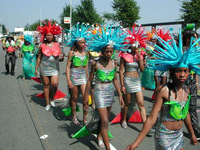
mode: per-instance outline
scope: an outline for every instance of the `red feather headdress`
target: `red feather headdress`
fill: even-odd
[[[44,37],[44,36],[49,33],[51,33],[53,35],[58,35],[62,33],[62,27],[61,27],[55,23],[53,25],[49,19],[48,21],[48,25],[44,20],[43,23],[44,21],[44,26],[38,26],[36,30],[42,35],[42,41]]]
[[[169,31],[169,30],[166,32],[164,32],[165,28],[161,28],[157,29],[157,36],[159,36],[161,38],[165,41],[171,40],[172,39],[170,34]]]
[[[141,27],[143,26],[136,27],[136,24],[133,24],[131,32],[128,28],[127,31],[129,35],[127,35],[129,36],[124,39],[127,41],[125,44],[134,44],[137,46],[135,47],[140,46],[145,48],[146,47],[147,37],[144,31],[146,29]]]

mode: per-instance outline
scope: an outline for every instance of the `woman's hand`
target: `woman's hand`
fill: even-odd
[[[74,86],[71,80],[68,82],[68,86],[71,90]]]
[[[134,143],[132,143],[129,145],[128,146],[126,150],[134,150],[139,146]]]
[[[37,77],[38,73],[37,69],[36,68],[34,75],[35,73],[35,77]]]
[[[122,109],[124,106],[124,101],[122,97],[123,96],[119,96],[119,102]]]
[[[121,92],[124,94],[126,94],[126,90],[125,86],[122,86],[121,88]]]
[[[197,145],[198,142],[196,136],[194,135],[195,136],[191,136],[191,139],[190,144],[195,145]]]

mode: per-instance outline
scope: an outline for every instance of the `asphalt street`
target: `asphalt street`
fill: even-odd
[[[93,135],[73,140],[72,135],[78,131],[82,126],[72,125],[70,117],[65,117],[61,110],[66,107],[68,100],[56,100],[56,108],[53,109],[52,107],[50,111],[45,111],[45,100],[34,96],[37,94],[42,93],[42,85],[34,81],[27,79],[22,81],[22,58],[18,58],[16,62],[15,76],[7,75],[5,73],[5,51],[2,50],[2,46],[0,43],[0,86],[0,112],[0,150],[76,150],[96,150],[100,149],[97,144],[95,136]],[[123,150],[136,138],[142,127],[142,123],[129,123],[127,129],[121,128],[120,124],[109,125],[109,129],[114,137],[109,141],[112,145],[112,149]],[[65,75],[66,61],[66,56],[64,61],[60,63],[60,72],[59,89],[66,94],[68,93],[67,88],[67,83]],[[151,150],[155,149],[154,142],[154,136],[147,136],[143,141],[138,149],[139,150]],[[145,108],[146,106],[147,115],[149,115],[153,104],[151,98],[153,91],[144,90]],[[185,150],[200,150],[200,143],[196,146],[190,145],[190,139],[187,131],[184,126],[184,132]],[[115,102],[113,105],[111,114],[109,119],[110,121],[121,111],[116,93],[115,94]],[[93,110],[90,106],[89,111],[89,120],[90,120]],[[79,119],[82,120],[82,111],[77,113]],[[82,108],[81,98],[79,98],[78,105]],[[200,102],[198,99],[198,111],[200,110]],[[198,112],[198,116],[200,117],[200,113]],[[44,136],[44,139],[39,138]]]

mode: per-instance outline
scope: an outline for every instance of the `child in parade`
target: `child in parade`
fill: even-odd
[[[188,112],[190,100],[189,90],[184,84],[188,77],[190,69],[197,71],[199,74],[200,68],[196,65],[200,64],[199,58],[200,56],[200,52],[196,51],[195,44],[191,45],[187,52],[183,53],[182,48],[181,32],[180,30],[179,46],[178,48],[174,39],[172,39],[171,46],[169,43],[158,37],[157,38],[163,47],[163,48],[156,45],[155,47],[157,51],[153,51],[154,55],[158,58],[147,62],[150,68],[157,70],[164,71],[169,70],[172,81],[161,87],[156,97],[156,100],[152,109],[150,115],[143,126],[142,130],[134,142],[130,144],[127,148],[127,150],[133,150],[137,148],[140,144],[144,138],[156,122],[158,115],[160,111],[160,117],[156,129],[154,138],[155,142],[155,150],[172,149],[178,149],[176,150],[184,149],[184,144],[182,128],[184,122],[190,134],[191,139],[191,143],[195,145],[197,144],[197,140],[191,124],[190,115]]]
[[[72,46],[70,51],[69,51],[66,68],[66,76],[70,94],[71,97],[70,102],[72,113],[72,122],[77,125],[81,124],[80,123],[76,115],[76,110],[78,97],[79,89],[80,88],[83,101],[83,123],[86,124],[87,122],[88,106],[88,102],[83,99],[85,91],[86,84],[88,76],[88,58],[89,58],[88,54],[85,50],[87,41],[91,35],[91,32],[88,32],[89,26],[83,23],[81,24],[77,23],[77,26],[74,26],[73,30],[69,32],[71,32],[71,38],[69,43],[67,44]]]
[[[114,101],[114,87],[115,87],[119,96],[119,102],[122,108],[123,106],[124,108],[124,104],[120,89],[116,71],[117,66],[117,62],[110,57],[113,55],[114,49],[121,50],[121,46],[122,48],[125,36],[121,35],[120,37],[120,29],[116,27],[112,33],[112,27],[108,26],[107,27],[105,32],[103,29],[102,34],[99,33],[94,39],[91,46],[90,47],[93,51],[100,52],[101,50],[101,55],[99,59],[100,60],[94,61],[92,63],[91,70],[88,82],[87,83],[85,94],[85,100],[89,99],[88,98],[92,80],[93,80],[95,74],[96,74],[96,78],[94,88],[94,98],[96,109],[98,110],[100,117],[100,133],[98,133],[97,137],[98,141],[98,145],[102,148],[105,146],[107,150],[110,150],[108,131],[108,128],[109,120],[108,120],[112,105]]]
[[[62,32],[61,33],[62,28],[58,25],[55,24],[57,23],[52,24],[49,20],[47,25],[44,21],[45,25],[43,26],[38,26],[37,29],[42,36],[42,43],[39,48],[37,62],[35,72],[35,76],[39,75],[38,74],[38,69],[40,66],[40,74],[42,78],[44,95],[45,96],[46,104],[45,110],[47,111],[49,110],[51,106],[56,108],[55,104],[54,99],[53,101],[55,94],[56,94],[59,80],[59,58],[61,59],[63,58],[63,54],[61,52],[60,46],[58,42],[55,41],[55,36],[61,34]]]
[[[139,51],[139,46],[141,47],[145,47],[146,39],[144,32],[144,28],[141,28],[141,26],[137,29],[135,23],[132,27],[132,31],[128,30],[129,34],[125,40],[127,40],[127,44],[131,44],[130,48],[130,52],[122,53],[119,55],[121,56],[120,63],[119,75],[120,75],[121,90],[124,95],[125,106],[122,110],[122,120],[121,125],[123,128],[127,128],[127,118],[128,106],[130,105],[133,94],[135,94],[137,103],[141,114],[143,124],[146,120],[146,111],[144,105],[144,100],[142,90],[141,83],[138,71],[139,68],[142,73],[144,71],[143,56],[144,53]]]

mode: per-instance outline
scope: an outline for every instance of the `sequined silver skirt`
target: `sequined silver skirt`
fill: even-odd
[[[58,57],[53,57],[52,55],[49,57],[48,57],[44,55],[43,54],[40,64],[40,74],[43,76],[55,76],[59,75],[59,64]]]
[[[114,86],[112,82],[110,83],[103,84],[99,83],[96,83],[94,87],[94,100],[97,108],[103,108],[112,106],[112,104],[114,101]]]
[[[83,68],[79,69],[75,68],[71,68],[70,71],[70,78],[74,86],[75,85],[82,85],[87,83],[86,74],[85,69]]]
[[[142,91],[140,77],[136,77],[124,76],[124,82],[126,90],[128,93],[132,93],[141,92]]]
[[[180,130],[176,130],[176,131],[168,129],[162,122],[160,125],[158,125],[154,136],[155,140],[155,149],[158,150],[169,150],[167,149],[174,150],[179,150],[183,148],[184,147],[184,143],[183,136],[182,127]]]

